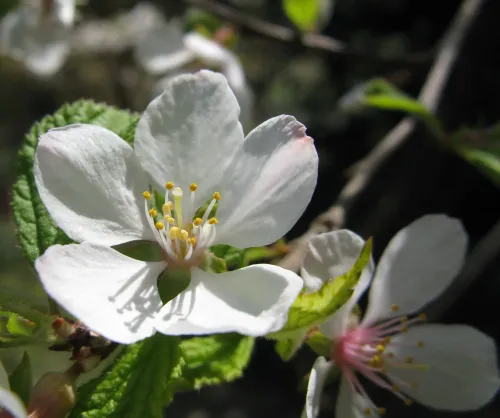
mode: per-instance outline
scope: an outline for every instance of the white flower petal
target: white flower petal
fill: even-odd
[[[440,325],[434,324],[411,327],[407,333],[395,335],[387,349],[403,360],[408,356],[413,357],[415,364],[425,364],[429,369],[423,369],[407,367],[403,368],[388,368],[388,376],[394,375],[407,382],[414,382],[418,385],[416,389],[407,389],[400,384],[401,389],[414,399],[426,406],[438,409],[457,411],[465,411],[478,409],[488,403],[497,392],[500,386],[500,379],[496,354],[496,346],[494,340],[476,329],[468,326],[460,325]],[[420,340],[425,344],[422,348],[417,347]]]
[[[28,39],[25,45],[25,57],[24,59],[26,67],[32,72],[42,77],[48,77],[53,75],[61,69],[65,62],[70,51],[68,38],[69,36],[65,29],[57,27],[41,27]]]
[[[352,267],[357,260],[365,243],[361,237],[349,230],[339,230],[317,235],[309,241],[307,250],[301,269],[301,276],[304,280],[306,289],[309,293],[318,291],[323,287],[324,283],[344,274]],[[320,331],[328,338],[333,339],[342,333],[346,326],[353,308],[370,283],[374,269],[374,262],[370,260],[355,288],[351,297],[339,310],[326,321],[319,325]]]
[[[364,408],[369,407],[368,403],[365,398],[356,393],[353,392],[350,385],[344,376],[341,381],[339,394],[337,400],[335,417],[340,418],[366,418],[366,416],[363,412]],[[379,415],[372,410],[370,417],[375,418],[379,418]]]
[[[230,58],[231,60],[232,53],[228,50],[214,41],[196,32],[189,32],[184,37],[184,41],[185,47],[191,51],[197,58],[203,61],[206,65],[215,66],[223,66]]]
[[[268,120],[253,130],[247,137],[239,153],[225,175],[225,184],[221,188],[222,199],[217,210],[218,224],[216,242],[242,248],[265,245],[275,242],[288,232],[303,213],[311,198],[316,185],[318,166],[318,156],[312,140],[305,132],[305,127],[292,116],[283,115]]]
[[[27,414],[23,404],[17,395],[10,391],[6,389],[0,388],[0,409],[4,408],[15,418],[27,418]]]
[[[155,186],[162,192],[167,181],[172,181],[186,193],[189,193],[189,185],[194,182],[198,184],[195,202],[196,209],[216,192],[226,169],[230,165],[237,150],[244,139],[242,128],[238,121],[239,109],[236,99],[223,75],[204,70],[194,74],[185,74],[172,79],[164,93],[150,103],[138,124],[135,137],[135,150],[144,168],[152,177]]]
[[[302,418],[316,418],[320,412],[321,398],[325,383],[325,382],[332,367],[332,363],[323,357],[318,357],[315,362],[311,371],[308,383],[304,411],[303,409]]]
[[[135,50],[135,55],[137,60],[144,69],[154,75],[165,73],[182,67],[195,59],[195,54],[185,46],[182,28],[178,22],[172,21],[158,26],[148,31],[138,38]]]
[[[75,241],[90,241],[105,245],[113,245],[138,239],[156,240],[144,214],[144,205],[142,192],[148,188],[148,183],[131,147],[117,135],[101,127],[90,125],[70,125],[64,128],[53,129],[41,136],[36,152],[34,166],[34,174],[40,197],[57,224]]]
[[[467,245],[467,236],[459,220],[443,215],[427,215],[415,221],[397,233],[387,246],[380,260],[370,291],[368,308],[363,323],[368,324],[394,316],[413,313],[422,308],[443,292],[451,283],[461,268]],[[395,313],[391,309],[392,304],[399,305],[399,310]]]
[[[357,260],[365,243],[363,239],[352,231],[344,229],[325,233],[317,235],[310,239],[308,244],[308,248],[303,261],[301,269],[301,275],[305,283],[305,288],[308,293],[315,292],[321,289],[326,282],[344,274],[352,267]]]
[[[25,64],[29,70],[38,75],[43,76],[50,76],[56,73],[63,66],[70,51],[70,47],[69,43],[70,33],[69,29],[49,21],[42,22],[35,27],[29,29],[24,36],[22,48],[23,50]]]
[[[47,293],[69,312],[95,331],[114,341],[127,344],[146,338],[154,333],[154,319],[162,304],[157,290],[156,281],[158,276],[167,266],[162,262],[145,262],[132,259],[110,248],[87,243],[62,246],[58,245],[50,247],[34,264]]]
[[[253,102],[253,94],[247,82],[243,66],[236,54],[210,39],[196,32],[190,32],[184,36],[184,44],[197,58],[203,61],[206,65],[215,66],[222,72],[226,78],[230,87],[235,95],[241,110],[240,119],[243,123],[248,122],[250,118]]]
[[[50,76],[59,70],[64,63],[69,52],[69,31],[65,28],[51,22],[40,22],[40,18],[36,9],[28,7],[23,7],[14,10],[5,16],[0,25],[0,34],[3,53],[9,53],[13,58],[23,61],[29,70],[38,75],[43,76]]]
[[[54,0],[53,11],[55,17],[57,22],[60,22],[63,26],[68,27],[72,27],[75,20],[76,11],[75,0]]]
[[[303,283],[299,276],[292,272],[273,265],[260,264],[221,274],[208,273],[196,268],[192,270],[191,282],[188,288],[161,309],[156,326],[157,330],[167,335],[204,334],[235,332],[245,335],[260,336],[281,329],[286,322],[289,308],[300,292]]]

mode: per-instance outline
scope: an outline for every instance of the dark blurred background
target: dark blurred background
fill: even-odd
[[[337,107],[338,100],[357,84],[374,77],[384,77],[411,95],[417,96],[432,63],[439,42],[461,2],[449,0],[337,0],[333,17],[322,33],[346,42],[356,56],[329,54],[308,49],[294,43],[286,44],[246,32],[239,34],[235,49],[242,61],[255,97],[254,116],[255,124],[282,113],[292,114],[306,125],[320,153],[320,176],[315,196],[305,215],[290,233],[290,239],[304,232],[312,220],[331,205],[348,178],[347,169],[369,152],[402,117],[400,113],[369,109],[357,115],[348,115]],[[139,67],[134,59],[131,45],[125,44],[103,50],[75,49],[62,69],[52,78],[39,78],[9,58],[0,56],[0,233],[0,276],[14,283],[34,278],[17,245],[9,204],[11,187],[16,175],[16,153],[24,135],[35,121],[59,108],[63,103],[86,98],[138,111],[142,111],[151,98],[155,79]],[[349,212],[346,226],[365,237],[373,236],[377,259],[393,234],[410,222],[426,213],[446,213],[461,219],[470,235],[470,248],[474,247],[499,219],[500,197],[498,187],[462,159],[442,148],[425,130],[419,128],[381,167]],[[303,406],[305,377],[309,371],[315,356],[306,346],[291,363],[283,363],[274,352],[272,343],[260,339],[245,377],[234,383],[177,396],[165,416],[197,418],[299,417]],[[487,0],[467,36],[437,112],[446,129],[487,126],[497,121],[500,115],[500,0]],[[471,324],[500,341],[497,304],[500,293],[500,260],[496,259],[483,269],[471,286],[441,317],[441,321]],[[394,396],[373,390],[374,397],[387,407],[387,417],[499,417],[500,400],[479,411],[459,414],[432,411],[418,406],[405,407]],[[80,27],[93,23],[108,24],[132,8],[138,2],[125,0],[89,0],[81,9]],[[278,0],[269,0],[246,7],[247,13],[291,28]],[[169,17],[182,15],[187,8],[181,0],[153,1]],[[334,417],[336,390],[332,385],[324,396],[322,417]],[[373,59],[375,54],[389,59]]]

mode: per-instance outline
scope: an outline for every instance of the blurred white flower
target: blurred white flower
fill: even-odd
[[[22,61],[31,72],[43,77],[52,75],[58,71],[64,63],[70,50],[69,44],[71,31],[75,18],[75,0],[52,0],[47,2],[41,2],[36,5],[28,5],[20,7],[8,13],[0,23],[0,53],[10,56],[17,60]]]
[[[187,65],[195,61],[200,61],[206,66],[219,70],[227,79],[229,85],[236,97],[240,106],[240,120],[244,123],[250,120],[253,101],[253,94],[247,82],[243,66],[236,54],[212,40],[196,32],[183,33],[181,23],[174,20],[167,22],[159,17],[161,13],[153,14],[154,6],[141,3],[132,11],[133,15],[137,20],[136,24],[140,24],[139,17],[149,22],[149,30],[143,31],[138,37],[135,51],[136,59],[144,69],[154,75],[168,75],[159,81],[154,93],[160,93],[172,75]]]
[[[1,362],[0,364],[0,411],[5,410],[11,414],[13,418],[27,418],[26,410],[22,402],[16,394],[10,391],[10,387],[9,383],[8,376]]]
[[[329,360],[319,356],[311,372],[303,417],[315,418],[319,412],[320,398],[326,378],[334,365],[342,372],[341,386],[336,408],[336,416],[344,418],[379,417],[385,413],[385,408],[376,405],[365,390],[359,376],[392,393],[408,405],[415,400],[428,407],[445,410],[462,411],[478,409],[492,399],[500,385],[495,343],[492,339],[474,328],[462,325],[423,324],[426,315],[415,313],[434,299],[449,286],[461,267],[467,244],[467,237],[459,221],[443,215],[428,215],[417,220],[399,232],[391,241],[382,256],[375,274],[373,261],[365,270],[349,301],[334,315],[318,328],[332,342]],[[358,257],[364,244],[362,239],[351,231],[343,230],[317,236],[311,240],[309,252],[304,262],[302,273],[307,287],[315,291],[326,281],[345,272]],[[361,322],[352,313],[353,308],[370,283],[373,275],[367,310]]]

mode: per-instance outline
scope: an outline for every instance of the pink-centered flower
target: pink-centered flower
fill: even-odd
[[[330,358],[318,357],[311,372],[303,417],[312,418],[318,415],[321,395],[327,377],[335,365],[342,374],[340,391],[336,406],[336,417],[342,418],[379,417],[387,411],[371,399],[365,387],[367,381],[389,391],[409,406],[415,401],[432,408],[457,411],[474,410],[486,404],[496,393],[500,385],[495,345],[492,339],[474,328],[462,325],[425,324],[425,314],[418,312],[447,288],[460,269],[466,249],[467,237],[459,221],[443,215],[427,215],[401,230],[391,241],[382,256],[375,274],[373,262],[366,268],[349,301],[333,316],[319,326],[319,331],[331,341]],[[320,235],[312,239],[303,265],[302,274],[309,291],[315,291],[326,281],[347,271],[359,255],[364,243],[360,237],[349,231],[344,230]],[[353,308],[372,280],[367,310],[361,322],[353,313]]]

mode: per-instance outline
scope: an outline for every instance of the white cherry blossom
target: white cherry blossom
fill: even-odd
[[[172,75],[187,65],[197,60],[207,66],[217,68],[226,78],[230,87],[237,98],[241,111],[240,119],[245,124],[251,116],[251,110],[253,103],[253,93],[248,84],[242,63],[236,54],[214,41],[194,31],[184,33],[180,22],[176,20],[166,21],[162,18],[154,6],[148,3],[139,3],[133,11],[133,15],[151,16],[149,20],[153,21],[151,14],[156,17],[149,27],[138,38],[135,50],[136,59],[147,71],[154,75],[168,75],[158,80],[156,91],[161,91]]]
[[[373,402],[359,377],[389,391],[409,406],[415,401],[431,408],[455,411],[464,411],[477,409],[489,402],[498,390],[500,381],[494,340],[471,326],[424,324],[426,315],[416,313],[443,292],[451,283],[461,267],[467,244],[467,237],[459,221],[444,215],[427,215],[417,220],[399,232],[391,241],[382,256],[371,285],[367,310],[361,322],[352,313],[353,307],[370,283],[374,270],[373,262],[366,268],[351,298],[344,307],[318,328],[332,342],[330,358],[319,357],[314,364],[310,377],[303,417],[315,418],[319,411],[319,402],[326,378],[335,365],[342,373],[340,393],[336,405],[336,416],[344,418],[378,417],[386,413],[386,408]],[[343,230],[317,236],[311,240],[309,253],[304,262],[303,272],[307,287],[313,291],[321,287],[320,283],[347,271],[359,255],[364,243],[360,237],[349,231]]]
[[[22,6],[8,13],[0,23],[0,53],[9,55],[18,60],[23,62],[30,71],[40,76],[50,76],[57,72],[63,65],[69,52],[69,44],[71,29],[75,19],[75,0],[52,0],[30,5]]]
[[[57,302],[95,331],[116,342],[130,343],[152,335],[156,330],[170,335],[236,332],[256,336],[279,330],[286,323],[288,309],[304,285],[302,279],[294,273],[273,265],[254,265],[227,273],[215,274],[199,269],[204,255],[210,245],[226,244],[241,248],[267,245],[279,239],[293,226],[310,201],[317,179],[318,158],[312,139],[306,135],[304,126],[291,116],[283,115],[264,122],[245,137],[238,119],[240,108],[223,75],[204,70],[194,74],[185,74],[172,79],[166,90],[147,107],[136,129],[134,149],[115,134],[101,127],[89,125],[73,125],[52,130],[41,136],[35,157],[34,174],[40,197],[54,220],[76,244],[51,246],[36,262],[35,267],[46,290]],[[158,276],[167,268],[190,272],[191,280],[188,288],[163,306],[157,287]],[[161,250],[164,259],[158,261],[140,261],[123,255],[111,246],[137,240],[153,241]],[[163,207],[154,207],[154,190],[165,195]]]

